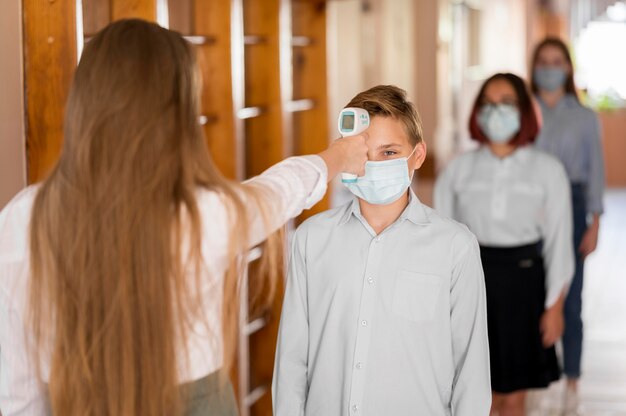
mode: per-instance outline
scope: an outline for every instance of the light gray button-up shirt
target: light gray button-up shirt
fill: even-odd
[[[573,95],[569,94],[564,96],[554,108],[549,107],[540,99],[543,121],[543,125],[536,142],[536,146],[556,156],[564,165],[571,182],[585,184],[587,212],[599,214],[603,212],[603,205],[602,198],[605,186],[604,158],[603,157],[600,136],[600,125],[598,117],[592,110],[581,105]]]
[[[411,191],[409,204],[397,221],[377,236],[361,214],[357,199],[342,207],[324,212],[303,223],[295,234],[277,347],[273,386],[274,412],[275,416],[334,416],[427,415],[488,416],[491,400],[484,281],[477,242],[467,228],[423,205]]]

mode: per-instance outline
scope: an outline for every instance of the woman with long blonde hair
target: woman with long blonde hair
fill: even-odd
[[[193,49],[180,35],[141,20],[124,20],[109,25],[87,44],[75,73],[66,108],[63,149],[59,162],[44,182],[27,188],[14,198],[0,214],[0,408],[3,415],[117,415],[236,414],[232,391],[224,374],[233,355],[237,305],[238,273],[242,253],[266,239],[287,221],[318,201],[325,193],[327,181],[341,171],[361,173],[368,154],[363,136],[339,140],[319,155],[289,158],[241,185],[224,179],[213,165],[199,123],[199,79]],[[275,235],[266,241],[264,253],[270,288],[280,264],[281,243]]]

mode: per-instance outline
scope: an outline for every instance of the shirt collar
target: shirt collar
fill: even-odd
[[[558,102],[555,107],[548,107],[544,101],[543,101],[539,95],[536,96],[539,103],[543,110],[554,111],[563,108],[570,108],[579,106],[579,101],[576,96],[570,93],[566,93]]]
[[[431,224],[424,206],[410,187],[409,189],[409,203],[400,216],[397,221],[408,220],[417,225],[424,225]],[[357,218],[363,218],[360,209],[359,199],[355,196],[353,196],[352,202],[348,205],[346,210],[339,223],[339,225],[345,224],[353,216]]]
[[[564,105],[565,107],[569,108],[576,107],[580,106],[580,102],[576,96],[572,94],[566,94],[563,99]]]
[[[510,163],[523,162],[529,157],[531,144],[527,145],[519,146],[513,153],[506,157],[501,159],[494,154],[491,150],[487,144],[482,146],[482,151],[485,156],[490,160],[502,163]]]

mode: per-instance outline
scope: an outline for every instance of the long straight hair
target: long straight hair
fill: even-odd
[[[183,356],[188,332],[207,301],[222,305],[221,293],[214,299],[201,299],[197,290],[202,282],[202,220],[196,197],[199,188],[218,194],[229,216],[229,234],[214,237],[228,240],[228,269],[223,285],[222,333],[215,334],[217,340],[224,343],[224,360],[226,369],[234,356],[237,321],[240,255],[247,247],[251,217],[268,217],[267,189],[233,183],[223,178],[213,165],[198,119],[200,80],[193,49],[180,35],[143,20],[124,20],[110,24],[87,43],[75,73],[66,108],[62,156],[49,176],[40,186],[32,210],[30,237],[30,257],[29,319],[34,336],[34,357],[39,375],[43,377],[42,355],[49,357],[48,391],[53,415],[173,415],[182,413],[178,360]],[[253,287],[271,296],[280,265],[281,237],[274,235],[266,244],[263,264],[267,279]]]

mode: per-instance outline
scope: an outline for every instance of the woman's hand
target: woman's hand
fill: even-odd
[[[562,335],[564,330],[563,301],[564,296],[562,295],[558,301],[549,308],[545,310],[540,320],[540,331],[542,335],[542,341],[544,348],[548,348],[554,345]]]
[[[583,257],[584,258],[590,254],[595,250],[597,246],[599,226],[599,215],[594,213],[593,221],[584,234],[579,247],[578,250]]]
[[[328,149],[318,154],[326,163],[328,170],[328,177],[329,181],[337,175],[342,172],[357,174],[359,177],[364,175],[365,162],[368,160],[368,148],[366,144],[367,136],[366,134],[359,135],[338,139],[332,142]]]

